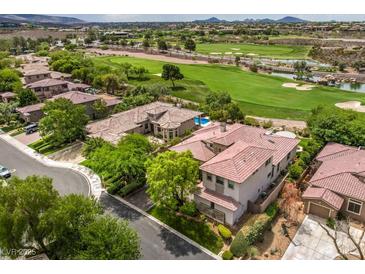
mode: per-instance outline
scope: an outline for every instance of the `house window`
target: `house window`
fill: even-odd
[[[208,181],[212,181],[212,175],[208,173],[207,174],[207,179]]]
[[[157,127],[157,132],[161,132],[161,128],[159,127]]]
[[[148,124],[146,123],[144,127],[146,128],[144,129],[148,129]]]
[[[362,202],[357,201],[352,199],[349,199],[348,204],[347,211],[355,214],[360,215],[361,210],[362,206]]]
[[[270,172],[267,176],[267,178],[271,177],[272,173]]]
[[[233,189],[234,189],[234,183],[230,181],[228,181],[228,188]]]
[[[210,204],[210,208],[213,209],[214,209],[214,202],[211,202]]]
[[[223,178],[219,177],[216,177],[216,182],[217,184],[224,185],[224,181]]]
[[[288,153],[287,158],[288,161],[290,158],[290,153]]]
[[[279,165],[278,163],[276,171],[279,172],[280,167],[280,163]]]

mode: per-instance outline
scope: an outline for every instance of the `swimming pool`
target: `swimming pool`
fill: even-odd
[[[209,117],[201,117],[200,120],[200,124],[199,121],[199,117],[195,117],[194,120],[195,124],[197,125],[206,126],[210,124],[210,120]]]

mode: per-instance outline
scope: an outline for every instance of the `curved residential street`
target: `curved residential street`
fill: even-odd
[[[73,193],[86,195],[90,195],[90,188],[86,178],[77,172],[70,169],[46,166],[27,155],[0,138],[0,164],[14,171],[13,176],[18,176],[22,178],[31,175],[44,175],[52,178],[55,189],[57,189],[61,195],[65,195]]]
[[[213,257],[194,245],[150,218],[111,196],[103,192],[99,200],[104,209],[108,212],[120,218],[128,220],[130,224],[138,233],[141,241],[142,255],[142,259],[157,259],[161,260],[172,259],[183,259],[188,260],[199,259],[203,260],[215,259]],[[51,167],[45,165],[26,154],[19,149],[0,138],[0,164],[8,168],[13,171],[12,175],[23,178],[30,175],[44,175],[52,178],[54,186],[62,196],[73,193],[86,195],[90,195],[90,188],[87,180],[84,176],[69,168]]]

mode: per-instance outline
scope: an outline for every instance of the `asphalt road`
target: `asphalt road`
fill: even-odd
[[[131,227],[133,227],[138,233],[141,239],[141,246],[143,255],[142,259],[155,260],[212,260],[214,258],[189,243],[175,234],[171,232],[152,220],[151,220],[137,211],[127,206],[118,200],[105,193],[101,194],[100,201],[105,210],[121,218],[127,219]]]
[[[89,185],[86,179],[80,174],[72,170],[63,168],[53,167],[49,167],[44,165],[23,153],[16,148],[1,139],[0,140],[0,164],[10,169],[15,171],[11,176],[18,176],[22,178],[32,175],[42,175],[50,177],[53,179],[53,185],[61,195],[65,195],[73,193],[78,194],[89,195]]]
[[[206,260],[214,258],[199,249],[145,216],[105,193],[100,197],[100,202],[105,210],[121,218],[128,220],[130,224],[137,232],[141,240],[141,244],[143,259],[160,260],[165,260],[170,259],[179,260],[183,259],[188,260]],[[14,171],[13,175],[23,178],[30,175],[45,175],[52,178],[54,186],[62,196],[73,193],[80,194],[89,195],[89,186],[85,178],[73,170],[46,166],[31,158],[0,138],[0,164]]]

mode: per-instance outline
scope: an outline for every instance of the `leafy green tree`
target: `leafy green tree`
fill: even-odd
[[[84,227],[81,231],[80,239],[82,246],[75,258],[85,260],[132,260],[139,259],[141,255],[139,244],[139,239],[137,233],[129,227],[127,222],[111,216],[100,216],[93,221],[90,225]]]
[[[52,207],[58,198],[58,193],[52,188],[52,181],[50,178],[35,176],[31,176],[24,179],[15,177],[10,180],[7,185],[0,184],[0,249],[20,249],[27,248],[40,252],[48,251],[45,239],[46,233],[39,225],[43,214]],[[10,254],[14,257],[18,254]]]
[[[132,68],[134,69],[132,70],[135,75],[136,75],[138,80],[143,80],[145,76],[146,73],[148,73],[148,71],[145,67],[141,66],[137,66]]]
[[[121,65],[120,63],[121,70],[123,74],[126,74],[124,75],[128,78],[126,79],[129,79],[130,75],[132,72],[133,67],[132,64],[128,63],[122,63]]]
[[[191,51],[195,51],[196,47],[196,44],[194,40],[190,38],[186,40],[184,45],[185,49],[189,50],[191,53]]]
[[[147,39],[144,39],[142,43],[143,48],[147,49],[148,48],[151,46],[150,43],[151,42]]]
[[[349,110],[345,110],[334,107],[326,107],[320,106],[311,111],[312,113],[308,120],[308,125],[314,138],[322,143],[331,142],[335,142],[348,145],[357,146],[365,146],[365,141],[364,137],[365,129],[365,114]]]
[[[308,78],[310,75],[310,69],[305,61],[296,61],[293,66],[295,74],[298,79]]]
[[[15,111],[18,105],[18,103],[16,102],[12,102],[6,103],[0,102],[0,123],[4,123],[8,125],[9,125],[11,121],[15,119],[16,117]]]
[[[175,82],[173,82],[177,80],[181,80],[185,77],[184,76],[180,71],[180,68],[177,66],[170,64],[165,64],[162,69],[163,69],[161,77],[165,80],[170,80],[172,83],[173,87],[175,87]]]
[[[106,103],[105,100],[101,99],[97,100],[96,100],[92,106],[93,109],[95,113],[95,118],[97,119],[104,118],[108,116],[108,108]]]
[[[166,42],[167,41],[165,41],[161,39],[159,41],[158,39],[157,46],[158,44],[158,48],[160,51],[164,51],[168,50],[168,46]]]
[[[89,157],[92,152],[106,144],[108,144],[109,143],[102,138],[100,137],[91,137],[93,138],[88,138],[85,142],[82,148],[82,155],[87,158]]]
[[[22,85],[18,72],[16,70],[8,68],[6,68],[1,70],[0,71],[0,92],[12,91],[16,91],[20,89],[21,89]]]
[[[236,56],[235,59],[235,64],[238,68],[240,65],[240,60],[241,62],[240,56]]]
[[[193,157],[190,151],[180,153],[173,151],[167,151],[158,155],[154,159],[147,161],[147,176],[148,188],[147,192],[154,203],[158,206],[162,206],[177,210],[187,202],[190,195],[196,190],[196,186],[199,175],[199,165],[197,161],[193,159]]]
[[[21,107],[37,103],[38,102],[38,98],[35,93],[35,92],[29,89],[23,89],[17,92],[17,99],[19,103],[20,108]]]
[[[72,194],[59,199],[56,204],[45,213],[39,225],[45,233],[47,235],[46,240],[50,243],[49,250],[53,257],[59,259],[71,259],[83,248],[80,239],[83,229],[92,223],[98,215],[102,214],[102,210],[96,201],[85,196]]]
[[[85,136],[85,127],[87,123],[89,118],[85,112],[85,107],[81,105],[74,105],[70,100],[63,98],[59,98],[52,101],[47,101],[44,106],[42,110],[45,115],[40,121],[40,133],[42,137],[46,136],[53,145],[57,146],[65,143],[69,143],[77,139],[83,139]]]
[[[114,94],[116,90],[120,88],[121,83],[120,79],[117,75],[113,73],[109,73],[102,76],[103,86],[105,89],[107,93]]]

